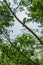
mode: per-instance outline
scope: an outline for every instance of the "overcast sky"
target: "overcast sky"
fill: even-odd
[[[16,20],[15,19],[14,26],[11,28],[9,28],[13,30],[13,33],[10,33],[10,37],[11,39],[17,37],[15,36],[20,35],[24,32],[29,32],[26,30],[27,31],[23,30],[25,31],[21,30],[25,28]],[[24,13],[28,11],[26,9],[24,6],[25,11],[20,12],[19,10],[16,14],[18,18],[22,21],[24,17],[26,17],[28,16]],[[30,22],[32,23],[27,23],[25,24],[33,30],[34,29],[36,29],[34,30],[39,29],[40,32],[40,30],[37,23],[33,22],[35,23]],[[12,0],[7,0],[11,2],[11,6],[12,8],[13,4]],[[35,33],[39,36],[40,36],[40,33],[38,32]],[[16,0],[15,1],[16,3]],[[19,1],[20,0],[18,0],[18,1]]]

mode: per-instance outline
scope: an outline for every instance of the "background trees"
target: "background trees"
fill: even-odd
[[[1,1],[0,2],[0,64],[3,65],[42,65],[43,64],[42,59],[43,61],[43,51],[42,53],[43,49],[43,36],[41,37],[40,35],[40,39],[27,25],[26,27],[26,23],[31,22],[31,21],[34,22],[40,23],[40,26],[38,27],[43,27],[43,1],[41,0],[20,0],[19,2],[15,0],[13,0],[14,4],[13,7],[16,3],[17,7],[15,8],[16,7],[12,8],[11,9],[11,4],[9,0],[9,2],[5,0]],[[8,30],[9,26],[13,26],[14,22],[13,24],[14,20],[14,16],[18,21],[18,22],[22,24],[25,28],[31,32],[33,34],[23,34],[20,36],[19,36],[12,42],[9,37],[10,34]],[[28,10],[28,14],[26,11],[26,13],[28,16],[29,17],[25,19],[25,24],[14,14],[18,11],[22,12],[21,11],[25,10],[24,7]],[[3,40],[3,34],[4,36],[8,41],[7,43],[6,41],[6,45]],[[41,31],[42,35],[43,33],[43,28]]]

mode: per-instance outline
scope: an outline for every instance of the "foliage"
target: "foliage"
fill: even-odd
[[[40,21],[38,22],[43,23],[43,1],[41,0],[38,0],[34,1],[35,2],[31,5],[33,6],[30,6],[31,13],[32,19],[33,19],[37,22]]]
[[[13,16],[8,9],[6,4],[4,2],[0,1],[0,37],[0,41],[2,41],[2,37],[1,39],[3,32],[2,34],[1,29],[2,31],[4,27],[5,29],[4,33],[5,31],[8,36],[10,31],[8,32],[7,28],[13,25],[14,23],[14,17]]]
[[[13,46],[10,45],[10,44],[7,43],[0,43],[0,63],[1,65],[14,65],[15,64],[15,65],[30,65],[31,64],[31,65],[36,65],[32,63],[32,62],[26,59],[27,58],[22,55],[22,54],[20,54],[20,52],[18,52],[18,50]],[[29,58],[31,58],[34,62],[37,62],[37,64],[41,65],[39,63],[39,60],[38,59],[37,56],[35,56],[36,53],[38,55],[39,52],[41,52],[40,50],[38,53],[35,52],[35,48],[38,49],[36,47],[34,48],[33,46],[35,45],[35,42],[33,43],[31,42],[31,40],[28,40],[29,39],[31,38],[34,41],[34,39],[32,38],[32,35],[27,34],[27,35],[23,34],[22,36],[19,37],[14,41],[14,43],[18,47],[19,50],[22,51],[25,55],[27,55]],[[28,42],[24,42],[26,40],[26,38],[29,38],[27,39]],[[24,41],[22,41],[23,39]],[[33,58],[31,58],[32,56]],[[24,43],[26,43],[24,44]],[[27,44],[29,44],[27,45]],[[38,47],[38,46],[37,46]],[[42,46],[41,46],[42,47]],[[34,57],[33,56],[34,56]],[[35,57],[35,58],[34,58]]]
[[[43,47],[36,39],[33,35],[29,34],[24,34],[16,38],[13,43],[15,46],[12,46],[9,42],[5,43],[3,42],[5,41],[1,41],[4,39],[1,38],[4,32],[9,38],[9,36],[7,28],[13,25],[14,16],[13,16],[7,7],[7,5],[3,2],[0,1],[0,65],[36,65],[33,63],[25,57],[21,54],[19,54],[21,53],[17,51],[19,50],[24,54],[26,55],[24,56],[26,56],[33,61],[37,63],[37,65],[43,65],[43,57],[42,59],[43,55]],[[18,4],[16,5],[20,4],[18,5],[20,6],[15,9],[19,9],[21,11],[25,10],[24,9],[25,6],[30,13],[26,15],[28,15],[29,18],[30,16],[30,19],[27,19],[25,20],[26,22],[29,21],[27,22],[34,21],[41,24],[42,27],[43,25],[43,0],[20,0],[20,2],[15,4]],[[43,36],[39,38],[42,40],[43,42]],[[4,29],[3,33],[2,34],[1,30]],[[16,2],[16,0],[13,1]],[[16,45],[17,49],[15,47]],[[43,30],[42,33],[43,35]]]
[[[1,6],[0,4],[0,29],[4,27],[4,28],[7,27],[11,26],[13,24],[12,20],[13,22],[13,15],[11,15],[11,14],[7,7],[5,3],[1,3],[0,1]]]
[[[28,11],[32,12],[29,14],[28,13],[28,17],[32,17],[29,19],[26,20],[29,21],[40,22],[43,27],[43,0],[26,0],[28,1],[24,0],[21,0],[20,5],[26,6]],[[27,3],[27,4],[26,5],[26,3]]]

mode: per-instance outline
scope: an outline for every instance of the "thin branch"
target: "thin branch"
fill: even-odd
[[[3,1],[6,3],[6,4],[9,10],[18,21],[20,23],[29,31],[37,38],[37,41],[38,39],[41,44],[43,43],[37,35],[27,26],[19,19],[11,9],[8,4],[6,0]]]
[[[0,31],[1,32],[2,32],[5,37],[9,42],[11,45],[12,46],[18,50],[19,53],[20,51],[20,55],[21,54],[29,61],[27,62],[31,61],[33,64],[37,65],[37,63],[36,63],[29,58],[22,52],[19,50],[17,46],[12,43],[10,39],[6,34],[3,29]]]

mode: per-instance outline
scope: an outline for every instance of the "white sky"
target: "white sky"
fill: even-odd
[[[24,29],[24,27],[16,20],[13,27],[12,26],[13,34],[12,32],[10,37],[12,38],[18,36],[16,35],[21,35],[22,33],[22,29]],[[39,29],[40,32],[40,30],[37,23],[33,22],[35,23],[30,22],[32,23],[26,23],[26,25],[32,29],[36,29],[34,30]],[[20,13],[20,12],[17,13],[17,17],[22,21],[24,17],[28,17],[27,16],[24,11]],[[40,35],[41,34],[37,32],[36,35],[37,33],[39,37]],[[24,32],[25,32],[25,31],[24,30]],[[27,30],[27,32],[28,32],[28,31]]]
[[[11,39],[16,37],[17,35],[21,35],[22,33],[22,31],[21,30],[25,28],[23,27],[22,26],[17,20],[14,22],[14,26],[11,28],[9,28],[13,30],[13,33],[10,34],[10,37]],[[25,12],[24,11],[20,12],[20,11],[16,13],[17,17],[22,21],[24,17],[26,17],[28,16],[24,13],[26,12],[28,11],[25,9]],[[36,29],[34,30],[39,29],[40,32],[40,30],[37,23],[31,23],[33,22],[29,23],[26,23],[26,25],[32,29]],[[12,0],[7,0],[11,2],[11,7],[13,4]],[[39,36],[40,36],[40,33],[35,33]],[[16,1],[17,0],[15,0],[15,1]],[[19,1],[20,0],[18,0],[18,1]]]

